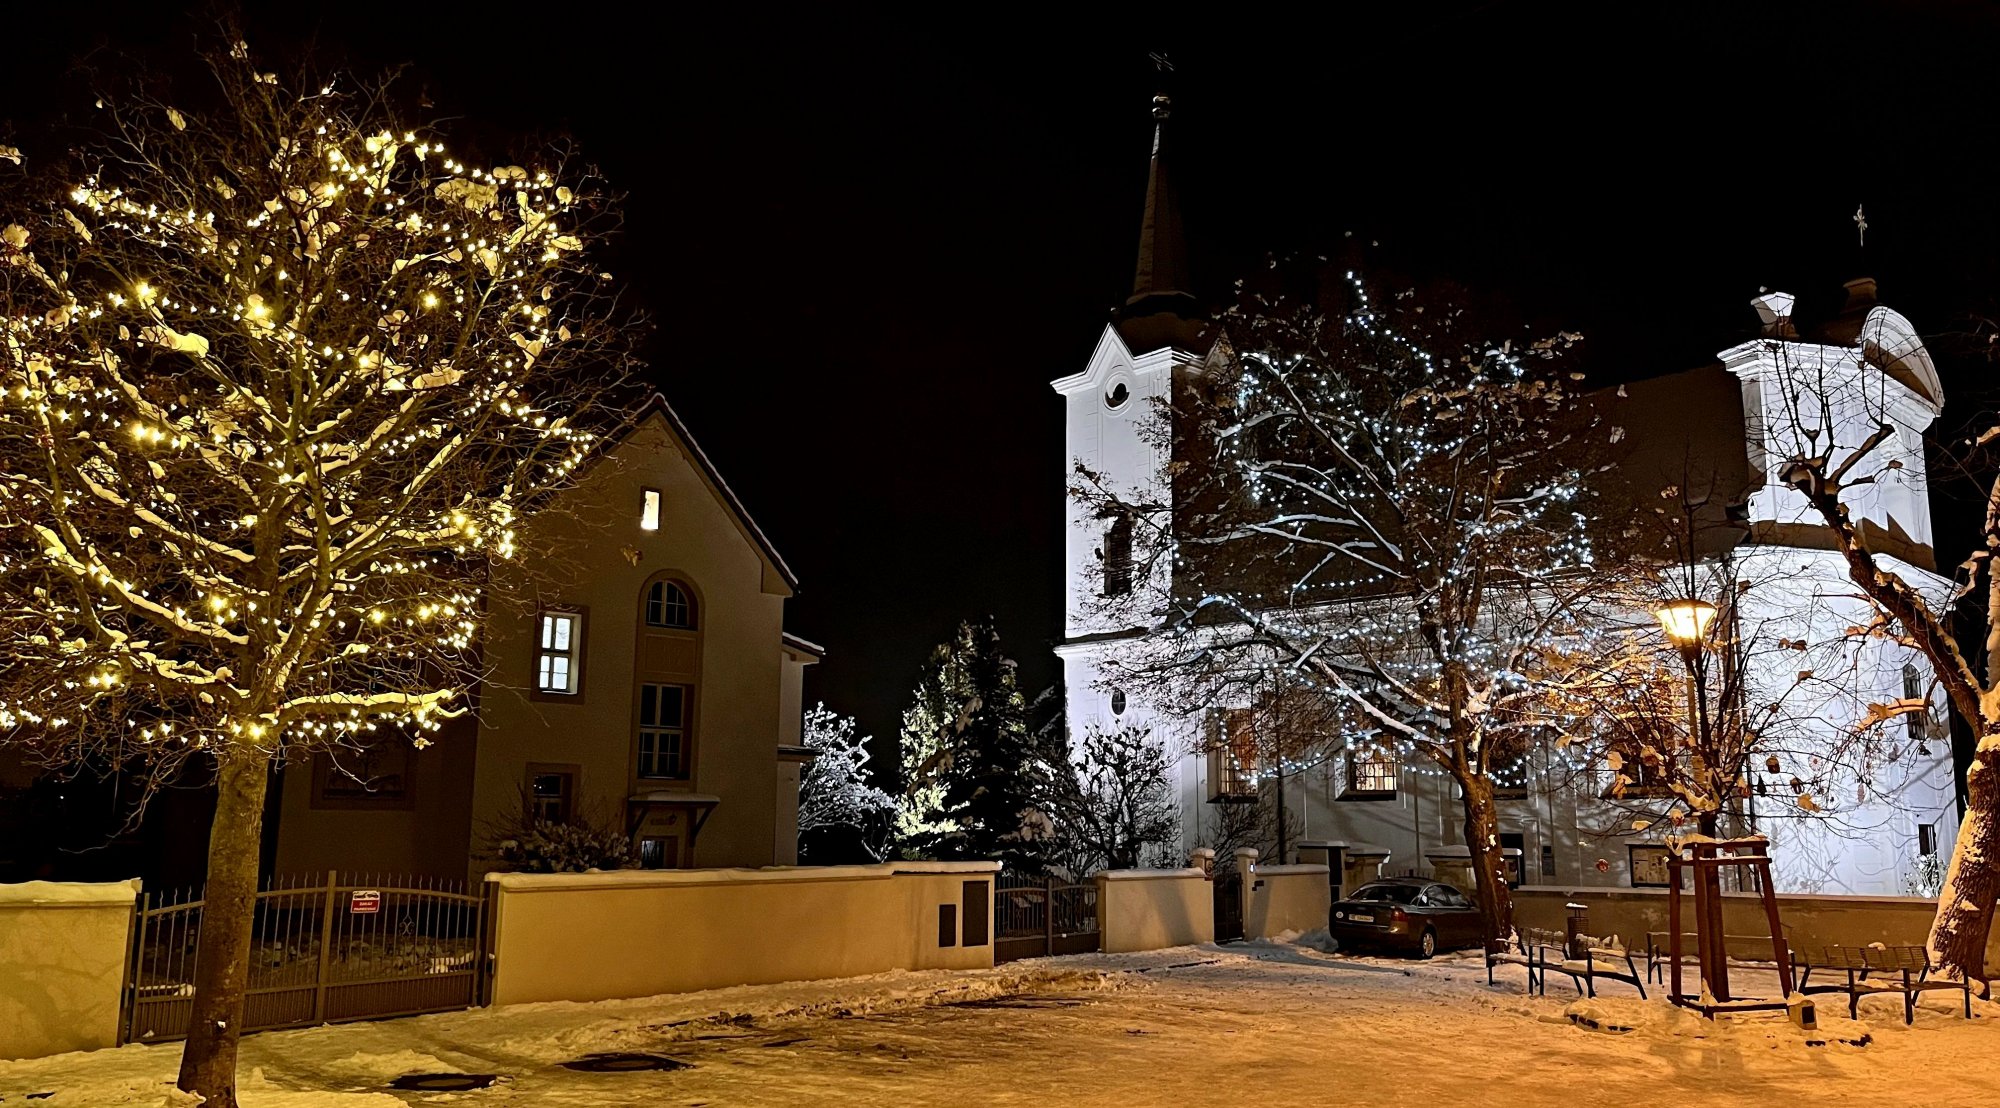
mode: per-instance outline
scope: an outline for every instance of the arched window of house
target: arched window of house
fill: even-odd
[[[687,590],[678,583],[670,580],[659,580],[650,584],[645,601],[645,621],[648,626],[691,630],[696,628],[694,604]]]
[[[699,612],[694,588],[685,581],[663,575],[648,582],[642,593],[642,617],[635,660],[634,772],[637,779],[689,782],[694,779],[700,709],[702,639],[698,623]]]

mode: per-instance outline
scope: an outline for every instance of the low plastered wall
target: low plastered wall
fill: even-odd
[[[1302,932],[1327,928],[1332,898],[1328,866],[1315,864],[1275,865],[1258,865],[1251,866],[1243,886],[1244,905],[1243,918],[1245,939],[1267,938],[1284,932]]]
[[[495,888],[493,1004],[623,998],[733,986],[868,975],[892,970],[985,968],[993,964],[993,888],[997,862],[912,863],[866,866],[644,871],[593,874],[489,874]]]
[[[1934,915],[1936,901],[1924,898],[1850,895],[1778,893],[1775,898],[1791,944],[1800,950],[1826,946],[1925,945]],[[1589,934],[1617,938],[1630,949],[1644,949],[1647,933],[1668,931],[1669,897],[1667,889],[1619,889],[1524,886],[1514,891],[1517,926],[1562,929],[1570,902],[1587,906]],[[1724,934],[1753,936],[1768,934],[1769,927],[1760,896],[1748,893],[1723,894]],[[1986,962],[1990,972],[2000,966],[2000,927],[1989,935]],[[1683,931],[1692,933],[1693,896],[1683,893]]]
[[[122,989],[139,880],[107,883],[30,882],[0,885],[0,1059],[15,1059],[116,1046]]]
[[[1214,940],[1214,914],[1211,882],[1200,867],[1176,870],[1112,870],[1095,873],[1101,950],[1111,953],[1124,953],[1210,942]]]

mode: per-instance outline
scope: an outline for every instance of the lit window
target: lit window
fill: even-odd
[[[1342,795],[1372,798],[1393,796],[1397,790],[1399,765],[1393,754],[1383,751],[1360,753],[1350,749],[1347,759],[1347,791]]]
[[[646,622],[649,626],[680,629],[693,629],[695,616],[693,603],[685,590],[673,581],[655,581],[649,588],[646,601]]]
[[[687,724],[692,690],[686,685],[644,683],[641,687],[638,740],[638,775],[643,778],[686,779],[689,775]]]
[[[659,529],[660,523],[661,494],[658,489],[643,489],[642,512],[640,526],[644,531],[655,531]]]
[[[579,691],[579,668],[582,643],[580,612],[544,612],[539,618],[536,688],[538,692],[572,696]]]
[[[1219,730],[1212,736],[1209,754],[1210,802],[1234,802],[1255,800],[1257,796],[1257,743],[1254,713],[1248,709],[1235,709],[1221,713]]]

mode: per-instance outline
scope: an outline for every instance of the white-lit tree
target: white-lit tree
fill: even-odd
[[[816,755],[802,774],[799,792],[798,827],[801,837],[839,832],[862,848],[872,861],[880,861],[887,853],[886,841],[898,806],[895,798],[871,782],[868,770],[870,737],[858,733],[855,719],[833,713],[822,702],[805,712],[802,741]]]
[[[1174,459],[1160,489],[1120,494],[1086,470],[1072,488],[1102,516],[1126,516],[1135,523],[1135,579],[1158,587],[1106,602],[1154,631],[1114,654],[1106,671],[1169,713],[1197,714],[1237,704],[1254,708],[1263,690],[1326,697],[1321,742],[1366,758],[1387,754],[1411,771],[1445,773],[1459,786],[1480,905],[1491,937],[1503,936],[1512,921],[1495,808],[1494,775],[1543,724],[1523,710],[1560,659],[1588,654],[1581,640],[1596,632],[1576,611],[1595,559],[1584,515],[1593,456],[1612,434],[1568,391],[1555,368],[1573,336],[1518,343],[1485,329],[1452,298],[1401,293],[1385,299],[1352,276],[1322,302],[1293,307],[1252,298],[1223,319],[1224,337],[1201,369],[1182,380],[1152,430]]]
[[[403,120],[385,83],[262,69],[239,40],[205,57],[212,83],[175,94],[156,82],[103,91],[92,138],[56,176],[16,175],[0,193],[0,644],[0,735],[50,761],[93,759],[141,767],[156,781],[211,774],[216,790],[191,1026],[178,1083],[213,1106],[232,1106],[266,786],[277,760],[388,737],[421,745],[467,705],[477,679],[489,561],[514,556],[521,516],[547,503],[591,448],[590,424],[618,419],[604,392],[628,368],[629,339],[588,248],[614,225],[613,202],[598,182],[562,162],[481,169],[454,158],[431,129]]]

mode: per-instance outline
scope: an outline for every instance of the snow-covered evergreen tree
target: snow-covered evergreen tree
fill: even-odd
[[[886,854],[887,840],[897,808],[897,800],[869,780],[870,738],[858,733],[855,719],[834,713],[821,702],[805,713],[802,740],[816,755],[802,774],[799,795],[798,822],[802,858],[817,863],[816,853],[831,850],[831,839],[854,844],[871,861],[880,861]]]
[[[896,823],[905,857],[952,859],[1000,859],[1011,868],[1038,869],[1042,863],[1034,827],[1041,763],[1028,731],[1025,702],[1016,684],[1015,663],[1003,653],[992,618],[962,623],[951,641],[935,647],[914,691],[914,702],[905,714],[902,738],[903,793]]]
[[[179,1085],[221,1108],[231,1105],[267,782],[278,759],[387,739],[426,745],[444,720],[468,711],[492,560],[516,557],[518,523],[566,483],[595,441],[579,417],[619,418],[601,388],[628,366],[629,331],[613,318],[609,284],[585,249],[614,224],[602,185],[562,161],[484,169],[459,161],[430,129],[403,121],[384,82],[265,69],[233,35],[205,58],[215,85],[178,97],[156,82],[102,91],[96,136],[55,174],[0,180],[0,645],[0,737],[45,758],[143,766],[157,783],[188,769],[217,783],[191,1024]]]

